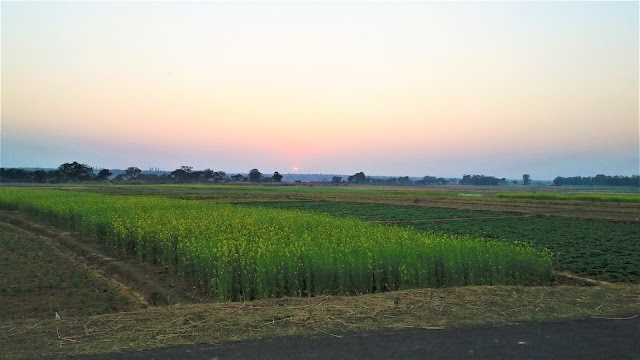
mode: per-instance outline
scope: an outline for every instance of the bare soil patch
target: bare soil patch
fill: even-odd
[[[85,238],[78,233],[64,232],[58,229],[38,222],[30,216],[21,213],[8,211],[0,211],[0,222],[14,227],[20,231],[26,236],[37,237],[44,240],[57,252],[87,270],[97,278],[110,283],[112,287],[130,299],[136,307],[145,307],[149,305],[164,305],[199,302],[203,299],[204,295],[191,284],[182,278],[172,269],[160,265],[141,262],[135,258],[117,253],[105,248],[91,239]]]

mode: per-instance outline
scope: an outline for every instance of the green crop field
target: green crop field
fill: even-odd
[[[571,200],[581,201],[604,202],[617,202],[640,203],[640,194],[562,194],[540,193],[499,193],[494,196],[498,198],[521,199],[546,200],[556,200],[560,201]]]
[[[398,206],[387,204],[354,203],[327,201],[297,201],[293,202],[285,201],[279,201],[277,202],[262,202],[248,203],[246,202],[236,203],[236,205],[249,206],[259,206],[277,209],[282,209],[308,211],[328,214],[341,217],[354,217],[364,221],[385,222],[394,222],[428,220],[458,218],[477,218],[491,216],[511,216],[513,215],[484,211],[464,211],[452,209],[429,208],[413,206]]]
[[[244,207],[150,196],[103,195],[85,192],[38,189],[0,188],[0,203],[3,209],[27,211],[52,224],[81,232],[118,251],[137,254],[138,258],[175,267],[182,274],[208,290],[213,298],[223,301],[288,296],[308,296],[320,294],[356,294],[430,286],[513,284],[541,284],[551,281],[552,272],[550,256],[527,245],[488,241],[467,236],[425,234],[409,228],[391,227],[361,221],[299,211]]]
[[[454,235],[467,235],[510,242],[523,240],[538,249],[550,249],[553,254],[554,266],[557,270],[568,270],[578,274],[595,277],[602,280],[640,281],[640,222],[621,222],[553,217],[521,217],[499,212],[428,208],[412,206],[398,206],[386,204],[344,203],[321,201],[323,202],[265,202],[246,204],[242,206],[258,206],[279,209],[296,209],[345,217],[353,217],[366,221],[394,221],[396,225],[404,226],[427,232]]]

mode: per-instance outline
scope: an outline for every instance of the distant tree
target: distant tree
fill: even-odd
[[[342,177],[338,176],[333,176],[331,182],[335,184],[341,183],[342,181]]]
[[[396,183],[398,179],[393,177],[388,178],[384,179],[384,184],[388,185],[392,185],[396,184]]]
[[[359,172],[349,177],[348,177],[347,181],[351,183],[362,183],[367,182],[367,178],[365,174],[363,172]]]
[[[0,171],[0,178],[2,182],[29,182],[33,181],[34,177],[34,173],[30,171],[24,169],[16,168],[2,168]]]
[[[213,181],[214,171],[208,168],[200,172],[201,181],[204,182],[211,182]]]
[[[167,179],[159,176],[155,174],[145,174],[141,173],[135,178],[136,182],[151,184],[154,184],[165,183]]]
[[[518,181],[517,180],[513,180],[512,183],[513,185],[517,185],[518,183]]]
[[[97,181],[104,181],[108,179],[109,177],[113,175],[108,169],[102,169],[97,175]]]
[[[47,172],[43,170],[35,170],[33,174],[33,178],[34,182],[38,183],[42,183],[46,181],[47,176]]]
[[[170,174],[176,182],[180,183],[191,182],[200,180],[201,176],[202,176],[202,172],[194,172],[193,167],[189,166],[181,166],[180,168],[173,171]]]
[[[249,181],[254,182],[260,182],[262,178],[262,174],[259,170],[254,168],[255,169],[251,169],[248,175],[249,179]]]
[[[213,182],[217,182],[216,183],[224,181],[226,178],[226,172],[222,171],[215,171],[213,174]]]
[[[505,178],[499,179],[495,177],[491,176],[477,175],[471,175],[465,174],[461,180],[459,180],[459,184],[464,185],[491,185],[489,186],[503,185],[507,183]]]
[[[412,182],[409,178],[408,176],[403,176],[405,177],[400,177],[397,179],[397,183],[400,185],[410,185]]]
[[[84,181],[90,181],[93,175],[93,171],[91,167],[85,164],[79,163],[75,161],[72,163],[65,163],[59,166],[57,170],[62,181],[69,181],[73,182]]]
[[[531,179],[529,174],[523,174],[523,185],[530,185],[531,183]]]
[[[185,182],[187,178],[187,174],[184,170],[180,169],[173,170],[170,174],[176,182],[180,183],[184,183]]]
[[[128,167],[125,172],[125,177],[127,180],[131,180],[137,178],[141,171],[138,167]]]
[[[433,176],[425,176],[421,179],[414,182],[417,184],[426,185],[445,185],[447,184],[447,180],[441,177],[437,178]]]
[[[239,182],[243,181],[244,176],[241,174],[237,174],[232,176],[229,178],[233,181]]]
[[[281,181],[283,177],[279,172],[275,171],[272,177],[272,178],[274,182],[281,182]]]
[[[634,175],[630,177],[626,176],[610,176],[602,174],[599,174],[594,177],[583,177],[579,176],[571,177],[561,177],[559,176],[554,179],[553,184],[557,186],[567,185],[582,186],[627,186],[640,187],[640,176]]]
[[[189,173],[183,169],[183,166],[182,168],[173,170],[169,175],[171,175],[176,182],[182,183],[186,182],[189,178]]]
[[[60,169],[55,169],[47,171],[47,177],[49,181],[50,182],[55,183],[59,183],[65,181],[65,180],[62,174],[59,170]]]

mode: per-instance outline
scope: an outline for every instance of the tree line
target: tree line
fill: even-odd
[[[113,177],[113,173],[108,169],[102,169],[98,171],[87,165],[75,162],[65,163],[55,169],[47,170],[32,170],[17,168],[0,168],[0,182],[64,183],[93,182],[130,182],[155,184],[176,183],[180,184],[189,183],[218,183],[229,182],[278,183],[282,181],[283,177],[277,170],[272,175],[264,174],[257,169],[251,169],[246,176],[241,174],[227,175],[225,171],[216,171],[209,169],[195,170],[190,166],[182,166],[169,173],[158,174],[145,174],[137,167],[128,167],[124,172]],[[359,172],[344,179],[340,176],[333,176],[331,184],[362,184],[404,186],[413,185],[444,185],[451,184],[492,186],[507,185],[507,179],[492,176],[464,174],[460,180],[431,176],[425,176],[417,180],[413,180],[407,176],[382,178],[366,176],[363,172]],[[611,176],[600,174],[593,177],[556,177],[552,184],[557,186],[568,185],[595,186],[627,186],[640,187],[640,179],[639,175],[627,176]],[[525,186],[531,184],[531,178],[529,174],[524,174],[522,182]]]
[[[397,185],[401,186],[410,185],[445,185],[449,183],[449,180],[441,177],[437,178],[433,176],[425,176],[421,179],[417,180],[411,180],[408,176],[398,177],[389,177],[385,178],[371,177],[365,175],[364,172],[358,172],[344,180],[339,176],[333,176],[332,181],[331,182],[335,184],[342,183],[362,184],[383,185]]]
[[[640,187],[640,176],[636,175],[630,176],[611,176],[600,174],[593,177],[583,177],[579,176],[571,177],[557,177],[553,180],[553,184],[557,186],[570,185],[595,186],[617,186]]]
[[[250,170],[247,177],[241,174],[228,176],[225,171],[215,171],[208,169],[195,171],[192,166],[183,166],[171,172],[160,175],[154,174],[145,174],[137,167],[128,167],[123,173],[113,177],[113,173],[108,169],[102,169],[96,172],[91,166],[75,162],[65,163],[55,169],[47,170],[31,170],[16,168],[0,168],[0,182],[52,183],[107,182],[129,182],[159,184],[172,183],[211,183],[234,182],[281,182],[283,176],[276,171],[271,175],[266,175],[255,169]]]

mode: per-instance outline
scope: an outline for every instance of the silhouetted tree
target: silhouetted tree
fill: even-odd
[[[0,168],[0,178],[2,182],[29,182],[33,181],[33,177],[34,177],[32,172],[24,169],[14,168]]]
[[[390,178],[386,178],[384,181],[385,184],[388,185],[393,185],[397,182],[397,178],[391,177]]]
[[[529,174],[523,174],[523,185],[530,185],[531,183],[531,179]]]
[[[97,180],[100,181],[104,181],[108,179],[111,175],[114,175],[107,169],[102,169],[97,175]]]
[[[182,166],[169,174],[179,183],[191,182],[196,179],[200,180],[201,172],[193,172],[193,167],[189,166]]]
[[[260,182],[262,178],[262,173],[257,169],[251,169],[249,173],[249,181],[254,182]]]
[[[437,178],[433,176],[425,176],[421,179],[414,182],[417,184],[426,185],[445,185],[447,184],[447,180],[441,177]]]
[[[47,176],[47,172],[43,170],[35,170],[33,174],[33,178],[34,182],[38,183],[42,183],[46,181]]]
[[[213,180],[214,171],[208,168],[200,172],[200,181],[205,182],[212,182]]]
[[[337,183],[341,183],[342,181],[342,177],[338,176],[333,176],[331,182],[335,184]]]
[[[464,185],[488,185],[493,186],[506,184],[506,178],[499,179],[492,176],[476,175],[470,176],[472,175],[465,174],[461,180],[459,180],[459,184]]]
[[[74,182],[81,181],[88,181],[92,179],[93,173],[92,169],[89,165],[79,163],[75,161],[72,163],[65,163],[59,166],[57,170],[59,174],[63,181],[70,181]]]
[[[348,177],[347,181],[351,183],[362,183],[367,182],[367,178],[363,172],[360,172]]]
[[[281,182],[281,181],[283,177],[279,172],[275,171],[272,177],[272,178],[274,182]]]
[[[126,179],[131,180],[137,178],[141,171],[138,167],[128,167],[125,172],[125,177]]]
[[[408,176],[403,176],[405,177],[400,177],[397,179],[397,183],[400,185],[410,185],[412,183]]]
[[[594,177],[583,177],[579,176],[571,177],[561,177],[559,176],[554,179],[553,184],[557,186],[565,185],[584,186],[591,186],[595,185],[600,186],[627,186],[640,187],[640,176],[634,175],[630,177],[626,176],[610,176],[599,174]]]

